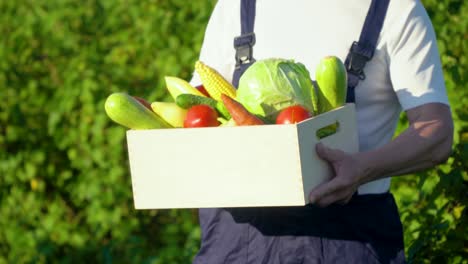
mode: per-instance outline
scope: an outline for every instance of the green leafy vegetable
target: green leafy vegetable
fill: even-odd
[[[246,107],[252,113],[270,119],[275,118],[279,111],[289,106],[296,105],[302,105],[310,111],[316,113],[316,96],[309,72],[303,64],[294,62],[293,60],[288,60],[276,58],[271,58],[257,61],[247,69],[240,79],[236,99]]]

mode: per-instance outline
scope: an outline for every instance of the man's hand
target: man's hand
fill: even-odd
[[[347,203],[360,185],[375,180],[391,176],[403,175],[431,168],[446,161],[450,154],[453,141],[453,123],[449,106],[439,103],[430,103],[407,110],[407,115],[409,122],[409,127],[395,139],[381,147],[369,151],[352,154],[348,154],[341,151],[328,148],[318,143],[316,148],[317,154],[330,164],[335,174],[331,180],[320,185],[311,191],[309,198],[311,203],[320,206],[327,206],[333,203]]]
[[[358,160],[352,155],[339,150],[329,148],[320,143],[316,147],[316,151],[319,156],[320,157],[329,163],[334,173],[333,177],[331,180],[320,185],[311,191],[309,198],[311,203],[321,207],[325,207],[333,203],[345,204],[349,202],[353,195],[356,191],[360,184],[360,180],[359,179],[362,174],[364,169],[360,166]]]

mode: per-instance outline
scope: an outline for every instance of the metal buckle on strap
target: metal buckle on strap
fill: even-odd
[[[357,76],[360,80],[364,80],[366,77],[364,71],[364,67],[369,60],[371,60],[372,56],[373,56],[373,52],[369,55],[365,54],[362,52],[363,48],[359,45],[359,43],[355,41],[352,45],[350,49],[350,51],[346,59],[346,68],[348,72]]]
[[[236,68],[239,68],[241,64],[246,64],[250,63],[254,61],[253,56],[253,47],[255,43],[255,34],[253,33],[249,33],[234,38],[234,48],[236,49],[236,53],[235,57],[236,61]]]

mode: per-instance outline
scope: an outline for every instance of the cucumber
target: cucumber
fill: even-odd
[[[346,104],[347,86],[347,74],[345,66],[339,58],[335,56],[327,56],[322,59],[316,69],[315,76],[316,82],[318,86],[317,93],[319,114],[326,112]]]
[[[177,96],[176,100],[176,104],[182,108],[187,109],[193,106],[202,104],[207,105],[217,110],[220,115],[226,119],[230,119],[232,117],[231,116],[226,108],[222,102],[221,104],[221,102],[208,97],[195,95],[193,94],[181,94]]]
[[[105,106],[105,110],[110,119],[119,124],[128,128],[137,130],[142,129],[171,128],[171,126],[153,112],[144,106],[131,96],[125,93],[113,93],[106,99]]]

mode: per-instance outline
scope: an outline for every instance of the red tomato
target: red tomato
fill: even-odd
[[[209,93],[207,92],[203,85],[200,85],[195,88],[197,89],[203,94],[208,97],[210,97]]]
[[[276,122],[276,124],[292,124],[300,122],[313,116],[311,112],[310,112],[305,108],[299,105],[295,105],[286,108],[281,111],[277,117]]]
[[[206,127],[210,127],[219,126],[220,122],[217,120],[218,116],[217,112],[211,107],[207,105],[195,105],[188,110],[186,118],[184,122],[184,127],[187,128]]]
[[[142,98],[137,96],[133,96],[134,100],[135,99],[147,108],[152,111],[153,111],[151,107],[151,104],[149,102]]]

